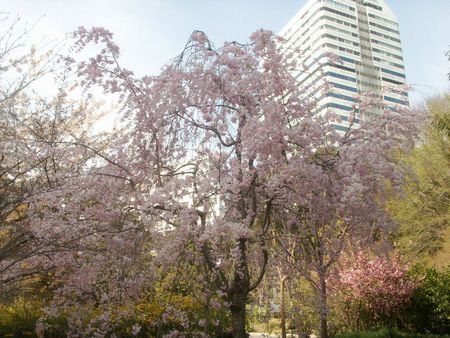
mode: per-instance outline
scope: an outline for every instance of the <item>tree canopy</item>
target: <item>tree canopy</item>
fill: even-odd
[[[401,155],[401,164],[410,170],[403,193],[389,203],[389,207],[395,220],[399,225],[398,246],[402,252],[413,257],[422,257],[433,256],[443,249],[448,253],[448,246],[450,218],[450,105],[450,95],[445,95],[430,99],[427,103],[429,118],[423,126],[421,140],[417,147],[410,152]]]

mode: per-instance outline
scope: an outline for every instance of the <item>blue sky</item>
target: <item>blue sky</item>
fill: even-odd
[[[34,31],[33,38],[62,39],[65,33],[73,30],[80,25],[88,26],[103,26],[114,32],[116,40],[122,49],[122,59],[124,65],[140,74],[156,74],[162,65],[180,52],[192,30],[203,30],[217,46],[226,41],[235,41],[245,42],[253,31],[262,28],[278,32],[307,0],[105,0],[0,0],[0,9],[14,15],[20,15],[23,21],[32,23],[42,17]],[[449,71],[449,63],[444,54],[450,47],[450,0],[386,0],[399,19],[406,69],[407,81],[415,86],[417,92],[412,95],[412,103],[420,103],[423,98],[449,89],[450,85],[446,75]]]

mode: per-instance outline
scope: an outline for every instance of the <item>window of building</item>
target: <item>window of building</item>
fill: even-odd
[[[400,104],[404,105],[408,105],[408,102],[407,102],[403,100],[398,99],[387,96],[386,96],[383,98],[387,101]]]
[[[339,83],[329,82],[330,85],[337,88],[352,92],[356,93],[358,92],[357,88],[340,84]]]
[[[381,68],[382,72],[393,75],[404,78],[406,78],[405,75],[405,74],[393,71],[383,68]]]

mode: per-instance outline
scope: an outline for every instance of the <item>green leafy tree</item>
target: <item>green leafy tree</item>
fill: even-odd
[[[430,117],[424,126],[423,136],[419,145],[410,154],[402,154],[400,159],[401,165],[410,172],[403,194],[399,195],[392,199],[388,205],[394,220],[399,224],[399,229],[396,243],[401,252],[412,257],[424,257],[436,255],[440,251],[447,251],[449,245],[448,240],[450,233],[449,225],[450,221],[450,100],[450,94],[431,99],[427,103],[427,109]]]

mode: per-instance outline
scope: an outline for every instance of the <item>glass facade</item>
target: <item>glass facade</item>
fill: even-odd
[[[334,125],[336,129],[344,131],[349,127],[349,122],[364,120],[365,115],[378,113],[385,109],[408,107],[408,102],[405,90],[394,90],[385,95],[385,88],[404,85],[406,81],[400,39],[399,28],[396,17],[383,0],[309,0],[305,5],[279,33],[286,39],[285,47],[304,67],[293,74],[306,91],[308,99],[312,96],[317,103],[317,114],[324,114],[331,111],[341,116],[341,123]],[[367,94],[377,99],[378,104],[372,108],[370,112],[359,112],[356,105],[356,96]],[[326,83],[328,85],[325,93],[317,88]],[[339,56],[338,60],[330,62],[330,55]],[[351,114],[356,114],[354,119],[349,118]]]

